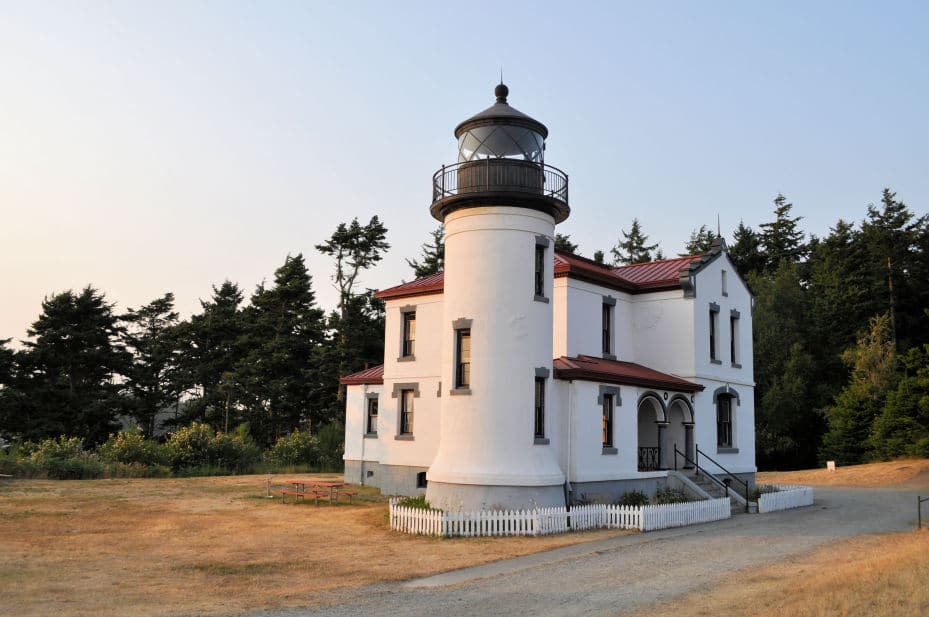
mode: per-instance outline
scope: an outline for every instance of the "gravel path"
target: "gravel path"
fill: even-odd
[[[716,586],[727,574],[749,567],[766,565],[835,540],[856,535],[914,529],[916,520],[915,494],[929,492],[929,486],[901,489],[858,489],[815,487],[815,505],[806,508],[762,515],[739,515],[726,521],[678,529],[621,537],[574,546],[401,583],[377,585],[333,593],[331,606],[256,614],[265,617],[343,616],[500,615],[511,617],[543,615],[584,617],[609,615],[672,598],[692,590]]]

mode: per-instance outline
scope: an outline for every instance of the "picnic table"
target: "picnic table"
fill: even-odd
[[[282,503],[286,494],[290,494],[301,497],[313,497],[317,504],[319,499],[324,497],[328,497],[329,503],[338,502],[340,494],[348,496],[350,504],[353,496],[357,493],[343,489],[347,485],[343,482],[327,482],[311,479],[296,478],[285,480],[285,483],[294,486],[293,490],[282,490]]]

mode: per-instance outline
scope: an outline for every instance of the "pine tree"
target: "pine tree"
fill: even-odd
[[[422,261],[406,259],[407,264],[414,269],[414,275],[419,278],[435,274],[444,270],[444,225],[440,225],[439,227],[431,232],[431,243],[422,244]]]
[[[578,245],[570,241],[570,235],[565,235],[558,233],[556,233],[554,245],[555,249],[577,254]]]
[[[712,247],[713,243],[717,236],[707,225],[701,225],[700,228],[693,230],[690,235],[688,241],[685,246],[685,252],[679,254],[680,256],[695,255],[701,255],[710,251]]]
[[[658,247],[658,243],[647,245],[648,236],[643,235],[638,219],[634,217],[631,229],[628,233],[624,230],[620,230],[624,240],[618,242],[611,250],[614,265],[625,265],[652,261],[652,252]]]
[[[48,297],[42,302],[42,313],[27,333],[33,340],[24,342],[26,349],[22,356],[24,373],[29,377],[23,381],[24,408],[19,409],[15,431],[30,440],[63,435],[82,437],[90,444],[102,442],[116,427],[115,419],[125,411],[125,401],[121,395],[117,377],[126,373],[129,355],[120,347],[118,340],[121,330],[111,304],[107,303],[103,294],[89,286],[78,293],[69,291]]]
[[[910,349],[903,362],[905,373],[901,378],[895,390],[889,392],[880,414],[874,421],[869,440],[870,447],[876,457],[884,460],[888,460],[902,456],[929,457],[929,344],[922,347]]]
[[[313,428],[326,419],[320,414],[328,407],[318,358],[325,339],[324,311],[317,307],[310,277],[303,256],[287,256],[284,264],[276,270],[273,286],[258,285],[251,299],[251,304],[244,312],[249,353],[232,374],[222,378],[221,394],[233,392],[243,405],[243,419],[250,423],[252,433],[259,442],[269,447],[278,438],[299,427]]]
[[[762,272],[764,268],[765,258],[761,253],[761,238],[741,220],[733,235],[733,244],[728,248],[729,255],[741,275],[747,279],[751,273]]]
[[[837,396],[833,405],[826,410],[829,429],[823,439],[821,455],[823,459],[834,460],[843,465],[866,462],[869,458],[868,441],[875,418],[881,413],[888,392],[895,387],[898,377],[896,370],[896,356],[892,340],[889,314],[875,316],[870,322],[870,331],[859,337],[857,345],[844,353],[843,358],[852,368],[851,381]]]
[[[121,319],[126,325],[122,338],[126,348],[133,356],[128,368],[125,384],[131,394],[129,412],[147,436],[152,437],[156,431],[155,421],[157,414],[172,405],[179,396],[178,387],[172,378],[176,371],[178,359],[174,334],[174,328],[178,321],[178,313],[174,311],[174,297],[172,293],[168,293],[137,310],[129,309]]]
[[[597,263],[602,264],[604,263],[605,257],[604,252],[601,250],[596,250],[593,256],[593,260]]]
[[[16,369],[16,353],[7,346],[11,339],[0,339],[0,437],[10,438],[15,436],[15,424],[14,413],[17,408],[18,394],[15,381]]]
[[[782,194],[778,194],[774,201],[775,209],[775,221],[761,224],[762,231],[760,240],[763,247],[766,259],[766,271],[774,271],[784,261],[791,263],[798,263],[806,256],[807,248],[804,242],[804,232],[797,226],[803,217],[790,218],[790,212],[793,206]]]

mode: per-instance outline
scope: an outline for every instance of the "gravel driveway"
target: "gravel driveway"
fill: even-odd
[[[929,486],[905,489],[859,489],[815,487],[815,505],[806,508],[761,515],[739,515],[726,521],[592,542],[406,582],[376,585],[334,593],[332,605],[309,609],[259,613],[267,617],[339,616],[504,615],[508,617],[545,615],[564,616],[584,616],[615,615],[621,611],[665,600],[696,589],[712,587],[732,571],[769,564],[789,556],[806,552],[830,541],[856,535],[914,529],[916,521],[916,494],[929,494]]]

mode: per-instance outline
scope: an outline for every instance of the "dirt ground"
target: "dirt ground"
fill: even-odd
[[[824,468],[819,469],[783,472],[761,472],[757,474],[757,483],[792,484],[823,486],[878,487],[914,483],[929,484],[929,459],[901,459],[896,461],[839,467],[834,472]]]
[[[387,529],[387,504],[373,489],[360,487],[354,505],[281,504],[279,496],[268,500],[266,475],[216,478],[67,481],[12,480],[0,482],[0,614],[25,616],[229,614],[265,609],[312,605],[330,590],[411,578],[568,545],[618,536],[629,532],[603,531],[536,538],[463,539],[448,540],[408,536]],[[312,476],[324,480],[335,476]]]

